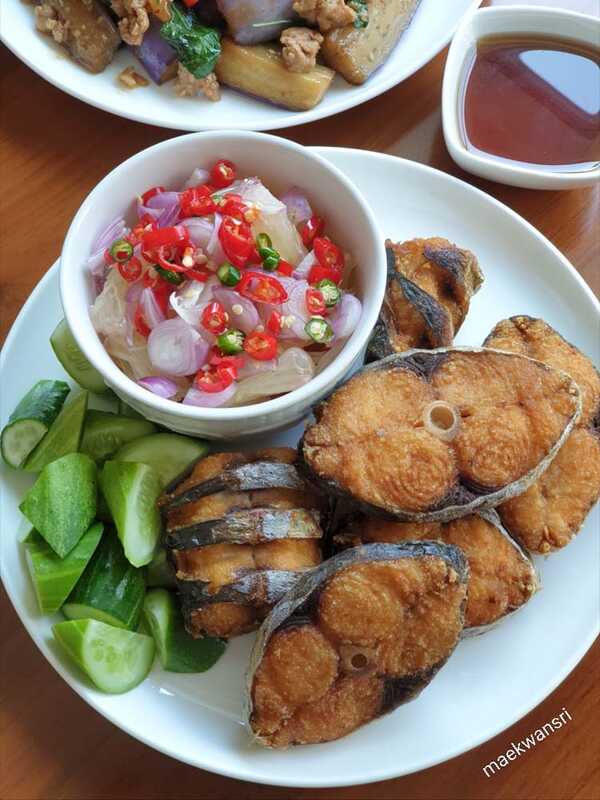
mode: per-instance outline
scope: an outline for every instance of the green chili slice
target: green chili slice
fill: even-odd
[[[225,355],[233,355],[243,351],[243,344],[245,336],[241,330],[235,329],[229,329],[217,337],[217,345]]]
[[[223,285],[232,287],[237,285],[241,279],[241,272],[229,262],[225,262],[217,269],[217,276]]]
[[[323,318],[319,317],[313,317],[305,324],[305,331],[315,343],[327,343],[333,338],[334,332],[329,322]]]

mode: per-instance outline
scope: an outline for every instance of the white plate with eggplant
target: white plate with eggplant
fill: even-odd
[[[81,3],[77,0],[45,0],[31,4],[8,0],[0,8],[1,39],[19,58],[49,82],[85,102],[118,115],[149,124],[189,131],[225,128],[267,130],[295,125],[329,116],[369,100],[409,77],[446,46],[464,14],[479,5],[480,0],[449,0],[441,5],[433,0],[249,0],[240,3],[235,0],[114,0],[112,4],[101,0]]]
[[[169,433],[120,406],[79,351],[62,319],[56,265],[36,288],[11,331],[2,354],[2,451],[2,493],[2,576],[13,605],[44,656],[87,703],[142,742],[189,764],[248,781],[295,786],[340,786],[393,778],[445,761],[500,733],[544,699],[571,671],[598,635],[598,496],[600,489],[598,301],[563,256],[522,218],[478,190],[430,168],[382,155],[323,148],[318,151],[352,179],[371,205],[389,242],[387,295],[363,366],[315,410],[315,415],[291,430],[209,448],[199,440]]]

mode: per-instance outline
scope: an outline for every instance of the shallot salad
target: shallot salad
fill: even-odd
[[[295,186],[278,198],[256,177],[238,178],[235,164],[221,159],[209,169],[196,168],[180,192],[156,185],[136,199],[133,225],[119,216],[98,237],[88,261],[96,296],[91,309],[91,320],[108,353],[123,372],[142,387],[160,397],[200,407],[238,406],[258,402],[290,392],[307,383],[336,357],[360,321],[362,302],[351,292],[352,258],[327,236],[326,221],[314,211],[306,195]]]

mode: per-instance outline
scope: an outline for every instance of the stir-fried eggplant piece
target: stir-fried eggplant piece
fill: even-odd
[[[384,62],[404,31],[408,27],[421,0],[368,0],[368,23],[366,27],[357,27],[353,25],[337,28],[326,34],[322,47],[322,52],[325,62],[349,82],[353,84],[363,84],[374,70]]]
[[[502,504],[498,509],[504,525],[532,552],[546,553],[567,545],[581,528],[587,515],[600,496],[600,375],[588,357],[561,337],[559,333],[542,320],[524,316],[518,316],[499,322],[484,343],[490,347],[523,354],[542,361],[552,367],[563,370],[573,378],[580,388],[582,397],[582,415],[576,428],[571,434],[548,469],[525,493]]]
[[[169,489],[160,500],[165,526],[164,542],[174,567],[186,625],[192,635],[234,636],[255,628],[271,607],[294,584],[299,572],[320,563],[321,515],[323,501],[299,475],[293,463],[298,454],[288,447],[249,453],[218,453],[198,462],[188,476]]]
[[[396,352],[403,352],[412,348],[433,348],[450,345],[463,322],[469,309],[470,299],[483,283],[483,277],[476,258],[470,251],[458,248],[447,240],[437,238],[417,239],[396,244],[386,241],[388,261],[388,282],[380,316],[368,349],[368,360],[380,359]]]
[[[522,607],[538,588],[538,580],[534,566],[528,554],[510,535],[502,526],[499,518],[493,510],[480,514],[469,515],[446,523],[434,522],[400,522],[360,514],[354,516],[341,532],[334,535],[334,547],[339,550],[377,542],[395,544],[407,541],[436,540],[459,547],[463,552],[469,564],[468,597],[465,613],[465,633],[478,633]]]
[[[367,511],[386,512],[398,519],[415,521],[455,519],[477,510],[492,507],[526,490],[546,469],[573,428],[581,409],[579,390],[569,376],[527,357],[478,348],[449,348],[432,351],[416,350],[392,356],[363,368],[315,409],[316,422],[307,428],[299,449],[306,474],[326,491],[350,498]]]
[[[304,488],[304,482],[298,475],[294,466],[298,456],[292,448],[273,448],[246,454],[238,452],[214,454],[199,461],[189,475],[175,485],[171,485],[160,500],[161,507],[173,508],[199,498],[226,490],[239,492],[267,488],[278,488],[300,489]]]
[[[468,568],[460,549],[437,542],[413,542],[400,545],[373,544],[344,551],[303,576],[275,607],[260,628],[251,656],[247,680],[247,721],[251,733],[261,744],[274,748],[336,740],[418,695],[450,656],[463,630]]]
[[[67,49],[72,58],[92,73],[102,72],[112,60],[115,53],[121,43],[121,38],[114,22],[99,0],[43,0],[36,8],[36,25],[39,30],[50,35],[60,44]]]

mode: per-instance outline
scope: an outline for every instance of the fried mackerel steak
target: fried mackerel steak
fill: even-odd
[[[546,553],[565,546],[579,531],[587,515],[600,496],[600,375],[588,357],[563,339],[561,335],[543,320],[524,316],[518,316],[499,322],[485,341],[486,346],[523,354],[540,360],[552,367],[566,371],[576,382],[582,393],[582,415],[577,425],[546,472],[523,494],[502,504],[498,510],[504,524],[531,552]]]
[[[363,368],[315,409],[316,422],[308,427],[300,447],[303,471],[323,489],[352,500],[366,511],[388,514],[403,521],[449,520],[498,504],[525,491],[546,469],[571,431],[581,412],[580,390],[568,375],[521,355],[476,348],[450,348],[433,351],[418,350],[392,356]]]
[[[458,641],[463,627],[468,567],[459,548],[435,542],[414,542],[401,545],[374,544],[344,551],[302,576],[262,624],[252,653],[247,677],[246,718],[251,733],[260,744],[275,748],[328,741],[340,738],[416,696],[431,680],[450,655]]]
[[[367,360],[377,360],[396,352],[402,352],[412,348],[433,348],[450,345],[466,317],[472,296],[483,284],[483,276],[476,257],[470,251],[459,248],[445,239],[436,237],[428,239],[416,239],[396,244],[387,241],[388,275],[387,286],[381,313],[368,348]]]
[[[439,540],[460,548],[466,557],[469,566],[468,593],[465,615],[465,633],[479,633],[524,606],[538,588],[538,579],[530,556],[510,535],[503,527],[496,512],[492,510],[479,514],[473,514],[446,523],[434,522],[400,522],[357,513],[344,522],[342,530],[333,537],[334,548],[338,551],[375,542],[396,544],[408,541]]]
[[[299,475],[295,465],[297,453],[291,448],[275,448],[254,453],[221,453],[212,455],[199,462],[188,477],[164,495],[159,502],[163,515],[165,528],[164,543],[174,568],[186,627],[193,637],[208,635],[228,638],[255,629],[271,608],[293,584],[301,572],[321,563],[321,500]]]

